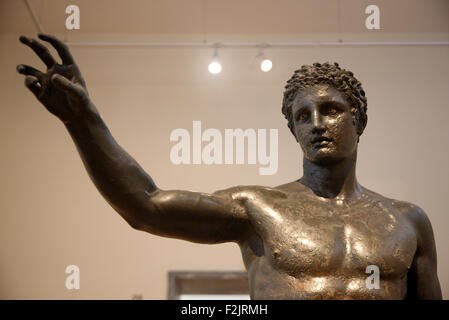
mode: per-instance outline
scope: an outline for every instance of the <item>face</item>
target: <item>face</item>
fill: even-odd
[[[306,158],[312,162],[323,165],[336,163],[354,154],[357,150],[358,136],[351,112],[351,106],[342,93],[331,86],[324,84],[309,87],[298,92],[292,106],[293,119],[297,140],[300,144]]]

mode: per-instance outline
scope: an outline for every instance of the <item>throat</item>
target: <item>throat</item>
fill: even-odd
[[[312,190],[315,195],[321,197],[343,201],[349,201],[359,197],[362,192],[362,187],[358,184],[355,173],[356,163],[356,152],[354,155],[332,165],[320,165],[312,162],[305,158],[303,161],[303,168],[304,172],[303,177],[297,181]]]

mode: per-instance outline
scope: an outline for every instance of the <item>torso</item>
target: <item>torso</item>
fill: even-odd
[[[253,299],[404,299],[407,288],[407,273],[412,263],[417,244],[415,232],[411,223],[395,206],[395,201],[363,188],[362,196],[347,204],[319,197],[300,183],[294,182],[274,188],[268,188],[257,186],[241,188],[240,193],[232,195],[235,199],[239,199],[246,208],[251,224],[250,230],[240,245],[244,261],[250,281],[250,294]],[[371,265],[378,266],[380,273],[380,289],[367,288],[366,279],[372,274],[365,269]]]

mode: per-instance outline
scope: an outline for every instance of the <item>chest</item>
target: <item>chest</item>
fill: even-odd
[[[295,201],[288,199],[273,203],[267,214],[277,213],[277,221],[262,218],[263,213],[258,224],[260,229],[266,228],[265,232],[261,232],[265,259],[276,269],[294,276],[305,274],[310,275],[337,274],[365,275],[366,268],[371,265],[377,266],[384,278],[395,277],[405,274],[410,266],[416,249],[416,241],[413,229],[406,219],[393,208],[381,203],[362,203],[358,205],[341,208],[317,202],[310,203]]]

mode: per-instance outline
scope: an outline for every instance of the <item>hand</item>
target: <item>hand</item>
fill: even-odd
[[[57,63],[46,47],[41,43],[36,40],[22,36],[19,38],[22,43],[30,47],[41,59],[47,65],[47,71],[43,72],[27,65],[21,64],[17,66],[17,71],[22,74],[26,75],[25,84],[41,103],[53,114],[67,124],[83,118],[89,112],[97,112],[89,98],[85,82],[78,67],[75,63],[73,58],[68,48],[62,41],[51,35],[39,34],[38,37],[42,40],[48,42],[55,48],[62,60],[62,64]]]

